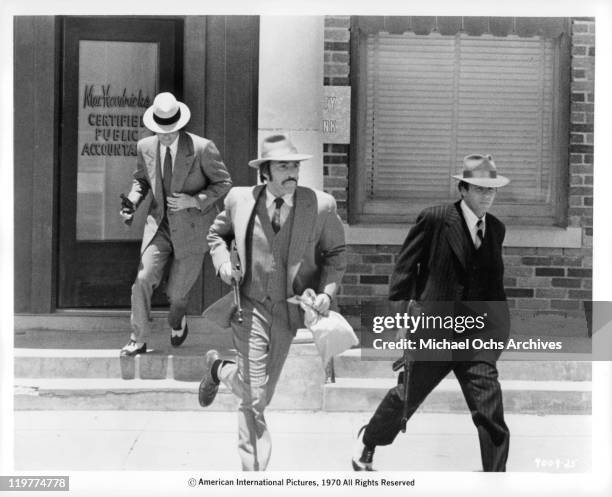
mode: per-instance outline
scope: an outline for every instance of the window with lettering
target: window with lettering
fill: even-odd
[[[511,185],[499,190],[493,210],[509,221],[525,224],[548,225],[562,222],[565,210],[563,199],[567,162],[567,132],[569,89],[564,84],[569,66],[569,60],[565,20],[547,20],[543,28],[535,19],[527,28],[511,18],[502,19],[505,28],[492,29],[486,18],[478,18],[481,25],[470,30],[465,28],[465,18],[447,18],[446,34],[437,26],[438,18],[429,18],[429,29],[409,24],[399,29],[377,19],[370,25],[362,19],[360,28],[351,36],[358,36],[357,54],[358,67],[352,81],[357,88],[357,152],[351,160],[351,174],[356,175],[357,190],[351,208],[353,222],[412,222],[418,212],[427,206],[453,201],[458,198],[457,182],[450,177],[461,172],[463,156],[475,153],[492,155],[500,173],[511,178]]]
[[[142,122],[142,114],[151,104],[156,93],[158,77],[158,46],[154,43],[80,40],[79,45],[79,85],[77,205],[77,240],[129,240],[141,233],[147,208],[138,209],[133,229],[127,230],[118,214],[120,193],[129,191],[136,162],[136,142],[148,133]]]

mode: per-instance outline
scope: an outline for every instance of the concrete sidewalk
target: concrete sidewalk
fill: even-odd
[[[175,412],[147,411],[15,411],[15,469],[19,471],[34,470],[104,470],[142,470],[161,471],[184,470],[204,471],[241,469],[236,447],[237,437],[237,417],[235,412],[201,411]],[[371,413],[348,412],[270,411],[265,415],[274,441],[269,471],[309,470],[328,471],[351,471],[350,460],[357,429],[368,420]],[[481,467],[477,434],[468,414],[416,413],[409,422],[406,434],[400,434],[392,446],[377,448],[375,463],[379,470],[442,471],[480,471]],[[512,433],[508,471],[575,473],[591,471],[591,415],[551,415],[541,416],[510,414],[505,417]]]

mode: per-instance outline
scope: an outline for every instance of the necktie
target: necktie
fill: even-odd
[[[172,160],[171,153],[169,147],[166,147],[166,152],[163,164],[163,174],[164,206],[166,202],[165,198],[171,194],[172,168]]]
[[[476,224],[477,229],[475,245],[476,249],[479,249],[483,242],[484,238],[484,231],[483,233],[484,224],[482,219],[479,219]]]
[[[281,206],[283,205],[284,201],[282,197],[278,197],[274,199],[275,208],[274,213],[272,221],[272,227],[275,233],[275,234],[279,232],[281,227],[281,221],[280,217],[281,211]]]

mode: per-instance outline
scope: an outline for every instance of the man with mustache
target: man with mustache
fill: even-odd
[[[265,470],[270,459],[271,442],[263,411],[271,400],[296,330],[304,327],[303,314],[298,305],[288,303],[287,299],[309,288],[317,293],[314,306],[319,313],[326,314],[338,289],[346,266],[344,229],[337,212],[334,198],[326,193],[297,185],[301,162],[310,159],[310,155],[299,154],[286,135],[273,135],[263,140],[260,157],[249,162],[249,166],[258,169],[262,186],[232,188],[225,199],[223,212],[218,215],[209,231],[208,240],[213,263],[221,279],[228,285],[238,281],[242,313],[242,322],[235,315],[230,319],[236,356],[234,361],[221,360],[217,351],[211,350],[206,355],[206,372],[199,389],[199,402],[204,408],[212,403],[222,381],[239,399],[239,452],[243,470]],[[228,242],[235,239],[241,265],[239,270],[232,266]],[[224,298],[204,313],[215,320],[212,309],[222,310],[230,305],[229,299]]]

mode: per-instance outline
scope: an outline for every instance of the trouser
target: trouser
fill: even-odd
[[[166,265],[170,262],[171,264],[167,286],[167,294],[170,304],[168,316],[168,322],[171,328],[179,329],[187,307],[189,293],[201,271],[204,256],[204,252],[179,258],[173,257],[173,247],[167,227],[161,226],[151,242],[142,253],[136,279],[132,287],[131,304],[131,323],[133,338],[138,342],[146,342],[151,333],[150,317],[151,309],[151,299],[154,289],[158,286],[162,279]]]
[[[416,362],[411,363],[408,388],[408,419],[412,415],[427,396],[444,377],[452,370],[456,375],[469,408],[479,436],[482,464],[484,471],[505,471],[509,448],[510,433],[504,418],[501,388],[498,379],[498,374],[495,362]],[[404,384],[399,384],[387,392],[367,426],[363,438],[363,443],[370,446],[391,444],[401,429],[401,420],[403,412]]]
[[[241,302],[243,310],[243,322],[239,323],[232,318],[233,339],[236,355],[236,363],[225,363],[218,373],[219,378],[240,400],[238,411],[239,438],[238,447],[243,471],[263,471],[267,467],[271,452],[271,441],[264,415],[264,410],[271,400],[295,333],[290,328],[286,302],[273,303],[268,299],[262,303],[241,295]]]

